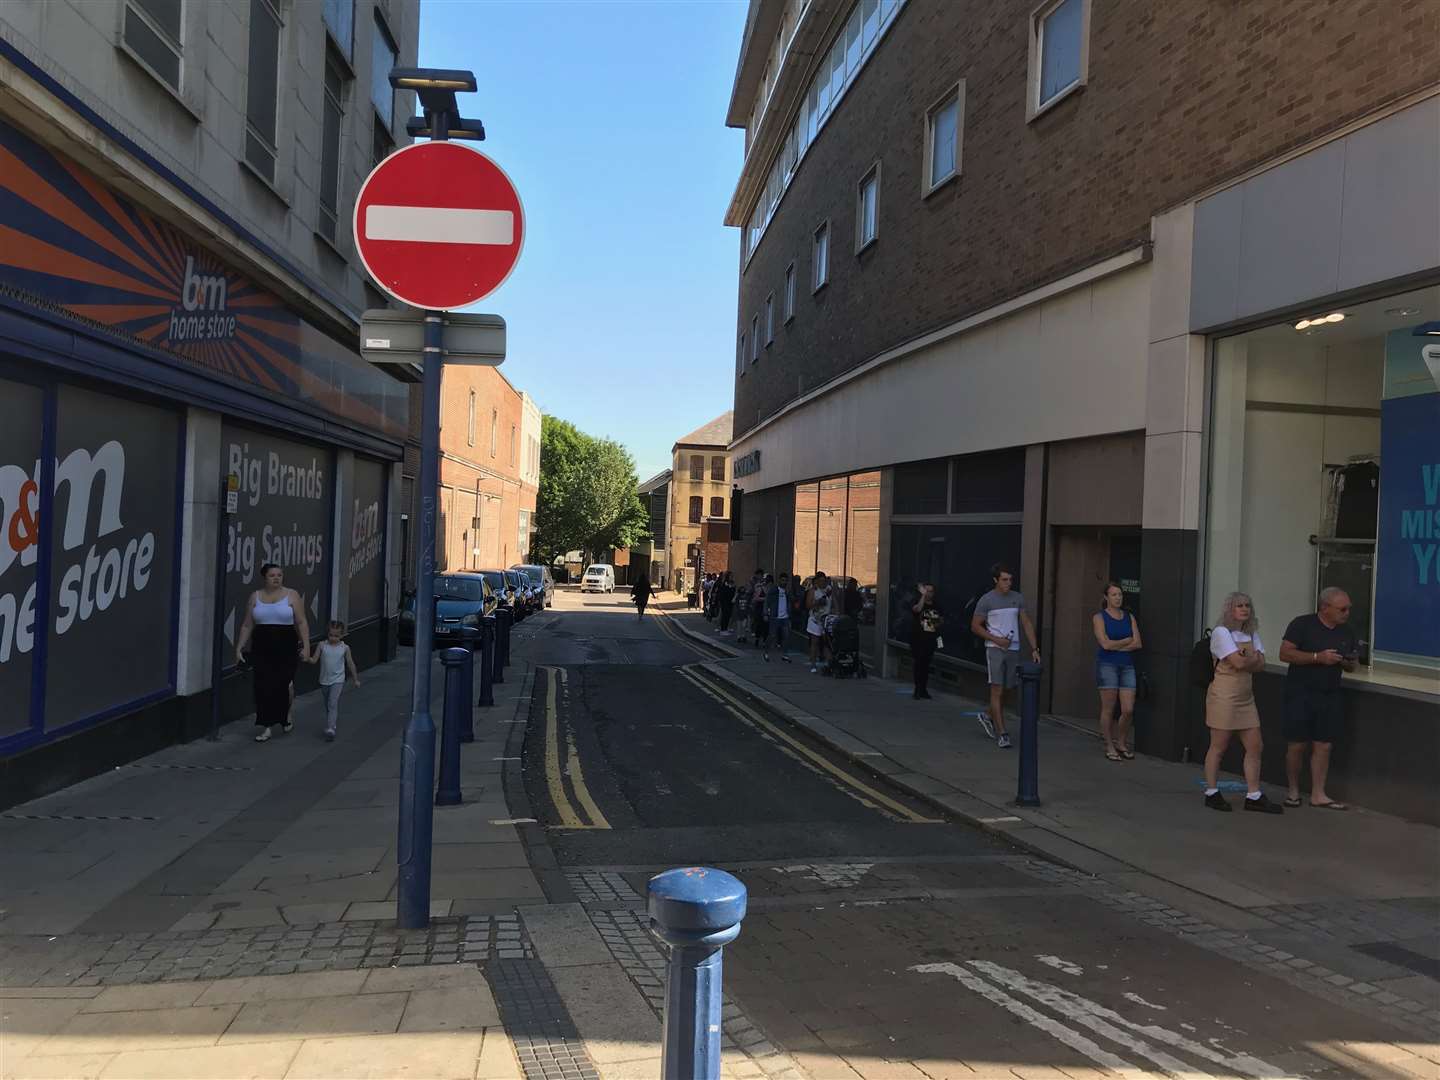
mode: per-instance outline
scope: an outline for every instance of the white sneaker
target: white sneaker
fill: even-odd
[[[1008,734],[1000,734],[997,740],[997,746],[1001,749],[1007,749],[1011,748],[1011,740]]]
[[[272,732],[270,727],[265,727],[262,732],[254,737],[254,741],[259,742],[264,742],[270,740],[272,736]]]
[[[992,722],[987,712],[982,710],[976,713],[975,716],[985,735],[989,739],[993,739],[997,736]]]

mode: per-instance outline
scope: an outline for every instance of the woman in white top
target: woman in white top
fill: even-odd
[[[297,592],[284,586],[282,569],[277,564],[267,563],[261,569],[264,586],[250,595],[236,645],[236,662],[244,662],[247,644],[252,667],[256,726],[261,729],[255,737],[257,742],[267,741],[272,735],[271,727],[278,725],[287,733],[294,727],[289,718],[290,701],[289,692],[299,661],[309,659],[309,635],[303,600]]]
[[[1264,646],[1258,633],[1258,622],[1251,597],[1243,592],[1233,592],[1226,597],[1219,620],[1210,635],[1210,651],[1214,661],[1214,675],[1206,694],[1206,723],[1210,730],[1210,744],[1205,761],[1205,805],[1217,810],[1228,811],[1232,808],[1219,792],[1218,777],[1221,760],[1233,735],[1238,734],[1244,750],[1243,770],[1247,785],[1246,810],[1278,814],[1283,812],[1281,806],[1268,802],[1260,787],[1261,756],[1263,747],[1259,717],[1252,690],[1252,672],[1263,669],[1265,662]]]

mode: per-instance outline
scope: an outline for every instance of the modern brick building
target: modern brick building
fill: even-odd
[[[232,670],[234,633],[263,563],[276,562],[305,600],[311,633],[322,638],[329,618],[346,619],[355,656],[363,666],[392,655],[399,586],[400,461],[406,429],[406,388],[362,362],[356,351],[360,312],[384,302],[363,278],[348,228],[355,192],[377,160],[403,141],[413,95],[391,91],[390,70],[416,62],[419,0],[51,0],[0,5],[0,675],[0,805],[12,802],[206,731],[211,717],[212,643],[221,635],[223,719],[252,711],[249,678]],[[236,511],[222,516],[220,484],[232,472],[240,481]],[[299,688],[314,684],[313,668],[301,668]]]
[[[1440,588],[1426,562],[1420,512],[1433,502],[1440,391],[1416,330],[1440,314],[1440,7],[1430,0],[1374,5],[1339,0],[1159,5],[1136,0],[751,0],[727,122],[746,131],[746,155],[725,221],[741,229],[733,455],[744,498],[739,542],[789,556],[793,570],[843,573],[854,557],[845,507],[858,479],[876,477],[878,647],[892,667],[907,662],[905,604],[918,580],[936,582],[944,608],[962,618],[997,560],[1014,564],[1047,656],[1042,708],[1084,718],[1096,714],[1090,617],[1108,578],[1123,582],[1145,630],[1142,749],[1175,758],[1204,752],[1203,717],[1185,675],[1187,651],[1232,589],[1254,593],[1274,661],[1285,622],[1312,607],[1321,584],[1350,590],[1367,663],[1345,680],[1346,726],[1335,769],[1353,798],[1435,818],[1425,771],[1385,752],[1393,744],[1440,753]],[[938,662],[971,691],[980,681],[978,641],[954,626]],[[1270,775],[1280,768],[1279,661],[1258,679]]]

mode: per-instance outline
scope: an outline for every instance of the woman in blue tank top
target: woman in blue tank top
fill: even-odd
[[[1097,642],[1096,675],[1100,701],[1100,724],[1107,759],[1112,761],[1131,760],[1135,757],[1128,745],[1137,685],[1133,654],[1141,648],[1142,642],[1137,620],[1124,607],[1124,592],[1118,583],[1111,581],[1106,586],[1104,607],[1092,617],[1092,626]],[[1113,717],[1118,703],[1119,719]]]

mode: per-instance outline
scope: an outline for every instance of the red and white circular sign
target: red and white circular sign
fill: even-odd
[[[401,149],[380,162],[363,183],[356,200],[353,225],[356,250],[369,274],[388,295],[421,309],[450,310],[472,304],[497,289],[514,268],[523,245],[525,226],[523,210],[517,191],[503,170],[485,155],[461,142],[422,142]]]

